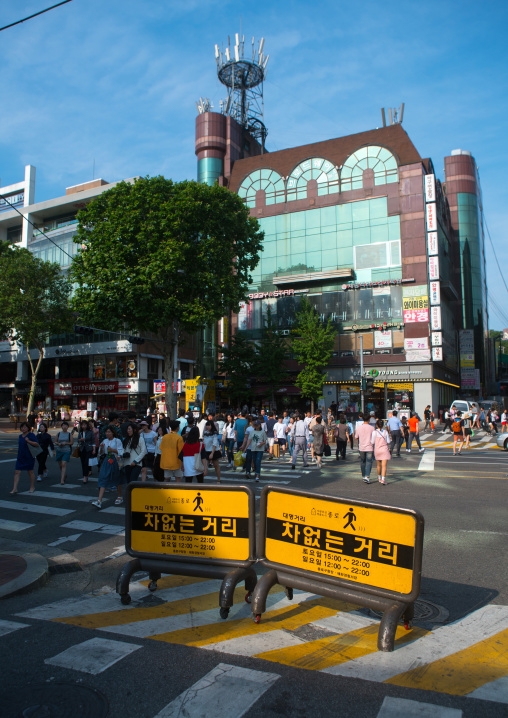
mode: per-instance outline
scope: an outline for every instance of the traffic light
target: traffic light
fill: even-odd
[[[145,339],[143,337],[133,336],[128,336],[128,340],[132,345],[141,344],[145,343]]]
[[[91,335],[94,333],[94,329],[91,327],[79,325],[74,325],[74,333],[76,334],[87,335]]]
[[[374,389],[374,379],[368,376],[365,380],[365,391],[371,393]]]

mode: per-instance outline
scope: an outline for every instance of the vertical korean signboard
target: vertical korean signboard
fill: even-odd
[[[461,380],[461,387],[464,389],[480,389],[479,378],[479,371],[475,369],[474,330],[467,329],[459,331],[459,349]]]
[[[432,338],[432,361],[443,361],[443,354],[441,338],[442,323],[441,314],[441,303],[439,257],[438,232],[435,174],[429,174],[424,176],[424,183],[426,210],[427,250],[430,308],[430,315]]]

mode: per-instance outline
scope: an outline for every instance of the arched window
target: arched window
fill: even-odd
[[[367,146],[359,149],[354,153],[348,157],[341,170],[341,191],[346,191],[354,189],[359,189],[363,187],[363,174],[364,170],[369,169],[373,170],[374,176],[374,184],[379,185],[398,181],[397,163],[395,158],[389,150],[383,147],[377,146]]]
[[[322,158],[311,158],[299,164],[290,174],[287,181],[287,201],[302,199],[306,199],[308,195],[308,182],[314,179],[317,184],[317,195],[325,195],[339,191],[339,182],[338,171],[334,164],[327,160]]]
[[[255,208],[256,204],[256,193],[260,190],[264,190],[265,194],[265,205],[271,205],[285,202],[285,195],[284,180],[275,170],[269,169],[262,169],[251,172],[242,182],[238,190],[238,194],[246,203],[250,208]]]

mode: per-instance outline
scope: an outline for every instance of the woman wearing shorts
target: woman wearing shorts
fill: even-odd
[[[274,436],[279,446],[279,457],[278,461],[281,462],[285,457],[287,441],[286,435],[287,433],[287,425],[283,423],[283,417],[279,416],[278,422],[274,427]]]
[[[208,473],[208,466],[210,462],[214,467],[217,479],[217,483],[220,483],[221,475],[219,460],[221,456],[219,436],[214,420],[208,420],[205,425],[203,432],[203,447],[201,452],[201,456],[204,466],[204,477],[206,477]]]
[[[452,424],[452,430],[454,439],[453,448],[453,455],[460,455],[463,445],[465,436],[464,421],[461,417],[463,412],[457,411]],[[458,442],[460,445],[458,452],[456,452],[456,446]]]
[[[60,430],[57,436],[57,440],[54,442],[56,446],[56,460],[60,467],[61,472],[60,481],[61,485],[65,484],[66,477],[67,465],[70,460],[71,450],[73,443],[73,438],[70,432],[68,422],[62,422]]]
[[[157,434],[151,429],[146,421],[142,421],[140,424],[141,428],[141,435],[145,442],[147,452],[143,460],[141,476],[141,480],[145,482],[147,478],[147,471],[149,467],[151,470],[154,464],[155,450],[155,443],[157,439]]]

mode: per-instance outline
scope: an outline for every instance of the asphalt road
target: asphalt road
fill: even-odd
[[[89,503],[97,496],[97,484],[80,485],[80,460],[71,460],[68,485],[61,488],[54,461],[48,479],[37,485],[36,495],[9,497],[18,437],[0,435],[0,550],[36,551],[59,563],[78,563],[81,570],[53,575],[46,586],[31,593],[2,600],[0,628],[3,716],[14,716],[31,706],[60,701],[62,712],[69,701],[69,715],[147,716],[284,716],[334,716],[376,718],[417,715],[490,718],[507,715],[508,596],[506,498],[508,455],[482,439],[458,458],[440,436],[427,436],[427,452],[406,454],[390,462],[386,486],[362,483],[356,452],[349,453],[345,462],[328,459],[322,472],[310,466],[305,473],[300,463],[293,473],[287,463],[263,462],[262,485],[253,487],[258,495],[266,482],[349,499],[353,498],[420,510],[426,520],[421,594],[412,632],[399,628],[394,654],[379,654],[375,646],[378,618],[369,612],[296,592],[292,604],[275,590],[271,609],[258,628],[251,620],[240,590],[229,618],[223,622],[217,617],[218,585],[173,577],[163,578],[155,595],[148,592],[142,574],[133,578],[131,606],[122,607],[114,591],[117,573],[128,558],[123,552],[123,516],[111,499],[100,513]],[[239,475],[228,472],[222,482],[241,483]],[[19,490],[28,490],[26,475]],[[78,697],[83,709],[76,713]]]

